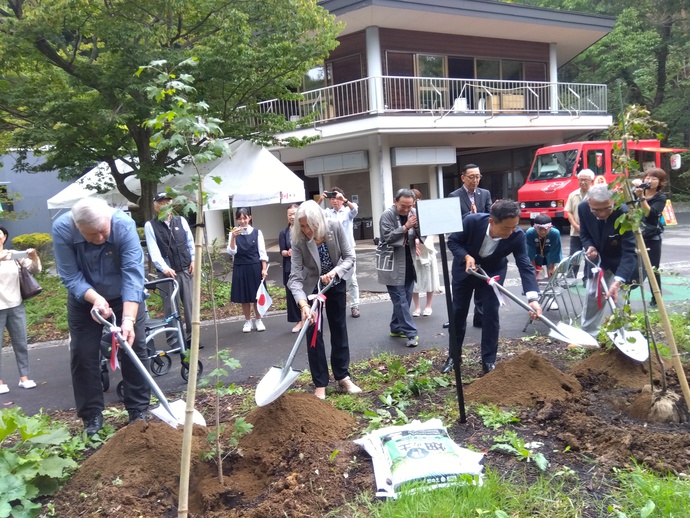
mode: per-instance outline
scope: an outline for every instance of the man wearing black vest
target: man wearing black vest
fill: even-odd
[[[179,286],[179,295],[184,310],[185,338],[188,342],[191,336],[192,290],[193,261],[194,257],[194,241],[189,225],[183,217],[175,216],[170,212],[165,220],[161,221],[158,216],[145,223],[145,233],[148,252],[151,260],[157,269],[159,278],[174,278]],[[173,202],[172,198],[165,192],[160,192],[154,198],[153,203],[154,211],[158,215],[163,207]],[[160,286],[165,315],[171,315],[170,294],[166,292],[169,283],[165,283]],[[178,347],[178,341],[176,336],[166,333],[169,347],[173,348]]]

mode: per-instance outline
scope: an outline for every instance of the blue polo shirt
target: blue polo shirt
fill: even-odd
[[[111,228],[109,236],[103,244],[97,245],[87,242],[77,228],[72,218],[71,211],[61,215],[53,222],[52,233],[53,243],[58,273],[71,296],[82,302],[87,291],[92,288],[107,300],[122,298],[123,302],[133,302],[142,303],[144,299],[144,257],[135,223],[130,217],[120,210],[116,210],[111,217]]]

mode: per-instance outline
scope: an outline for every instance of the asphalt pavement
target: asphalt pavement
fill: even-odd
[[[432,302],[433,312],[432,316],[415,318],[419,333],[419,346],[414,349],[406,348],[403,339],[389,337],[389,322],[392,310],[384,287],[378,284],[374,267],[375,253],[373,243],[359,242],[357,248],[357,273],[360,289],[367,296],[360,301],[361,318],[355,319],[348,315],[347,320],[352,361],[358,361],[383,352],[403,354],[430,349],[448,349],[448,333],[441,325],[448,320],[445,293],[437,294]],[[46,411],[74,408],[74,402],[69,364],[69,348],[67,340],[30,345],[31,378],[35,380],[38,386],[30,390],[19,388],[15,361],[10,348],[4,348],[2,353],[3,379],[10,387],[10,393],[0,395],[0,404],[4,407],[15,405],[22,407],[27,414],[33,414],[42,409]],[[217,330],[220,349],[227,349],[243,366],[229,373],[228,382],[257,382],[272,365],[281,366],[286,361],[297,335],[290,332],[293,324],[287,322],[285,312],[270,312],[264,319],[267,331],[261,332],[242,333],[242,317],[220,321]],[[687,231],[690,226],[690,213],[679,213],[679,226],[668,227],[664,236],[663,270],[677,274],[676,280],[690,276],[690,258],[687,253]],[[502,310],[500,335],[504,338],[518,338],[534,333],[535,327],[530,327],[525,334],[522,330],[527,320],[527,313],[513,304]],[[205,347],[199,352],[205,371],[209,372],[216,366],[210,358],[215,352],[216,333],[213,325],[205,321],[202,325],[200,341]],[[184,391],[185,383],[180,374],[180,358],[174,354],[171,372],[155,379],[166,394]],[[688,301],[689,291],[684,282],[678,282],[664,290],[664,300],[671,304]],[[269,246],[269,254],[272,266],[269,270],[269,283],[282,284],[281,260],[276,246]],[[478,359],[480,330],[472,327],[470,321],[463,351],[473,358]],[[506,285],[516,295],[521,295],[518,276],[511,260]],[[105,394],[106,405],[118,400],[114,388],[121,378],[118,373],[111,373],[111,390]],[[302,344],[293,365],[296,369],[307,369],[306,347]],[[545,334],[548,330],[542,323],[537,323],[536,330]],[[563,236],[564,251],[569,250],[569,237]],[[556,318],[557,312],[548,311],[547,316]]]

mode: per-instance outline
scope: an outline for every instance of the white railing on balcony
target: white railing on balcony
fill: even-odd
[[[296,122],[308,118],[311,123],[321,123],[373,113],[384,114],[409,113],[443,115],[482,114],[530,114],[567,113],[571,115],[607,113],[607,85],[589,84],[434,78],[395,76],[385,76],[380,78],[366,78],[302,93],[302,99],[288,101],[272,100],[259,103],[257,108],[260,113],[282,114],[286,119]]]

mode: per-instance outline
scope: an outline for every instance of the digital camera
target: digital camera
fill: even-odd
[[[651,188],[651,184],[647,182],[639,184],[638,188],[640,188],[644,190],[650,189]]]

